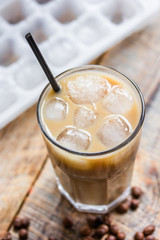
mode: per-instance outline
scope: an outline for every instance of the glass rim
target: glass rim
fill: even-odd
[[[42,98],[49,86],[51,86],[50,83],[47,84],[42,91],[38,100],[37,107],[37,117],[38,123],[42,132],[44,135],[52,144],[61,149],[72,154],[89,157],[98,156],[115,152],[119,150],[125,146],[133,140],[136,135],[137,135],[141,128],[144,121],[145,113],[145,103],[143,95],[140,89],[136,83],[130,78],[128,76],[113,68],[100,65],[84,65],[84,66],[72,68],[62,72],[55,77],[56,79],[59,78],[68,73],[74,73],[75,71],[84,70],[94,69],[101,70],[99,69],[105,70],[107,69],[117,73],[121,75],[127,79],[133,86],[136,89],[140,99],[141,105],[141,114],[138,123],[136,127],[129,137],[123,141],[123,142],[116,146],[110,149],[104,151],[94,152],[81,152],[72,150],[61,145],[49,136],[49,135],[43,126],[43,123],[41,122],[40,115],[40,106]]]

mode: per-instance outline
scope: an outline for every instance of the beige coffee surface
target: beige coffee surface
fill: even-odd
[[[86,131],[92,136],[90,145],[86,152],[96,152],[108,150],[107,146],[102,143],[97,136],[97,133],[106,117],[112,115],[112,113],[108,112],[104,107],[102,103],[105,97],[104,97],[99,101],[95,103],[91,104],[77,104],[73,102],[70,98],[67,93],[68,89],[67,88],[67,82],[76,79],[76,78],[86,74],[87,73],[75,74],[65,78],[60,82],[61,86],[61,91],[58,93],[56,93],[51,89],[48,91],[44,99],[43,105],[41,111],[42,120],[47,132],[53,136],[54,140],[61,132],[66,126],[74,126],[74,114],[78,106],[85,106],[94,111],[97,115],[96,121],[88,127],[82,129]],[[102,78],[107,80],[111,86],[111,90],[115,86],[119,86],[124,87],[128,90],[133,99],[133,103],[131,109],[122,115],[127,119],[132,127],[132,132],[136,127],[140,117],[140,111],[136,97],[132,89],[121,80],[110,75],[94,72],[95,75],[99,75]],[[46,104],[50,101],[56,97],[60,98],[64,100],[68,103],[68,113],[65,119],[56,121],[48,118],[45,113]]]

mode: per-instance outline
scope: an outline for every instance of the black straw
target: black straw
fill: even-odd
[[[47,77],[54,91],[57,92],[61,89],[60,88],[52,73],[49,68],[45,60],[40,51],[31,34],[32,33],[27,33],[25,36],[25,37],[27,41],[34,53],[41,66]]]

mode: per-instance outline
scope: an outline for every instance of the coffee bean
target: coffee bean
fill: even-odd
[[[138,232],[136,233],[134,238],[136,239],[134,240],[143,240],[144,238],[144,234],[142,232]]]
[[[149,235],[153,233],[155,229],[155,226],[153,225],[149,225],[145,227],[143,231],[143,232],[145,236]]]
[[[139,187],[134,186],[134,187],[131,188],[131,193],[134,198],[139,198],[141,196],[143,192],[141,188]]]
[[[123,202],[116,208],[117,212],[118,212],[122,214],[127,212],[128,211],[130,206],[129,206],[128,202]]]
[[[117,225],[113,224],[111,224],[110,227],[110,231],[113,235],[117,235],[118,231],[118,229]]]
[[[103,224],[98,227],[105,230],[105,233],[108,233],[109,231],[109,227],[105,224]]]
[[[100,229],[98,228],[95,233],[97,237],[103,237],[101,236],[105,235],[106,231],[105,233],[104,229]]]
[[[107,240],[116,240],[116,237],[113,235],[109,235],[107,238]]]
[[[87,226],[83,226],[85,227],[81,228],[80,233],[81,236],[87,236],[91,233],[91,229]]]
[[[15,230],[20,230],[18,229],[22,228],[22,219],[18,217],[16,217],[13,223],[13,226]]]
[[[10,232],[7,232],[7,234],[6,232],[2,238],[2,240],[12,240],[12,237]]]
[[[124,232],[118,232],[117,237],[118,240],[124,240],[126,236]]]
[[[58,240],[58,239],[51,235],[48,237],[48,240]]]
[[[89,226],[89,227],[94,228],[96,228],[96,223],[97,225],[96,220],[96,216],[92,215],[88,215],[90,216],[87,216],[87,222]]]
[[[109,227],[107,225],[103,224],[99,226],[98,229],[97,228],[95,232],[96,236],[101,237],[107,233],[108,233],[109,229]]]
[[[21,222],[22,228],[28,228],[30,224],[30,220],[26,217],[22,218]]]
[[[63,223],[63,224],[65,228],[71,228],[73,225],[73,218],[72,220],[71,216],[66,216],[65,218],[64,216]]]
[[[95,239],[89,236],[88,236],[84,238],[82,239],[84,240],[95,240]]]
[[[28,231],[25,229],[21,229],[19,232],[19,239],[22,240],[26,240],[28,237]]]
[[[103,223],[105,219],[105,216],[103,215],[97,215],[96,218],[95,222],[96,220],[96,225],[97,227]]]
[[[146,236],[145,240],[155,240],[155,237],[153,235],[150,235]]]
[[[131,202],[131,206],[130,206],[132,210],[134,210],[138,208],[139,204],[140,203],[138,199],[132,199]]]

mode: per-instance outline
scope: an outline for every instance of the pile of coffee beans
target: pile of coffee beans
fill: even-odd
[[[88,215],[86,218],[86,224],[82,227],[80,228],[79,233],[80,239],[87,240],[125,240],[126,236],[124,232],[120,230],[116,224],[113,224],[111,218],[109,214],[105,215]],[[155,226],[153,225],[149,225],[144,228],[142,232],[136,232],[133,238],[136,240],[158,240],[152,235],[155,230]],[[73,227],[73,220],[70,216],[66,216],[63,221],[64,227],[70,229]],[[51,237],[53,238],[48,240],[59,240],[53,237]]]
[[[125,233],[119,230],[117,225],[116,225],[112,223],[110,215],[106,214],[108,215],[90,215],[86,217],[86,220],[87,224],[80,229],[80,236],[83,237],[84,240],[92,240],[96,239],[109,240],[116,240],[116,239],[120,240],[124,240],[125,238]]]
[[[95,215],[91,214],[87,216],[86,215],[85,223],[86,224],[79,228],[77,231],[79,235],[79,239],[88,240],[125,240],[126,238],[126,234],[120,229],[119,229],[117,225],[113,223],[110,215],[109,214],[103,215]],[[129,209],[134,210],[138,208],[140,201],[140,197],[142,196],[143,192],[140,187],[136,187],[135,186],[131,188],[131,196],[125,200],[118,206],[116,210],[121,214],[126,213]],[[27,240],[28,238],[28,229],[30,225],[30,220],[27,218],[21,218],[17,217],[13,222],[13,226],[14,230],[18,232],[19,240]],[[140,231],[135,233],[133,237],[133,239],[138,240],[158,240],[151,234],[153,234],[155,230],[155,226],[153,225],[147,225],[140,233]],[[65,216],[63,220],[63,224],[64,228],[69,229],[73,229],[74,227],[74,221],[70,215],[69,216]],[[12,240],[12,236],[8,231],[1,240]],[[48,240],[61,240],[54,237],[56,236],[51,235],[49,237],[48,235]]]
[[[16,217],[13,223],[13,227],[16,232],[18,232],[19,238],[21,240],[27,240],[28,236],[28,229],[30,225],[30,221],[29,219],[25,217],[23,218]],[[4,238],[0,239],[1,240],[12,240],[12,238],[11,233],[7,232],[3,237]]]
[[[142,232],[137,232],[134,237],[135,237],[135,240],[145,240],[143,239],[148,240],[156,240],[156,239],[152,234],[155,230],[155,226],[153,225],[149,225],[145,227]]]
[[[120,214],[126,213],[129,209],[134,210],[136,210],[138,207],[140,203],[140,197],[142,196],[143,192],[140,187],[137,187],[135,186],[131,188],[131,196],[125,200],[116,208],[117,212],[122,213]]]
[[[18,231],[19,239],[22,240],[26,240],[28,237],[28,229],[30,225],[30,220],[27,218],[26,217],[22,218],[16,217],[13,223],[14,230],[17,231]]]

